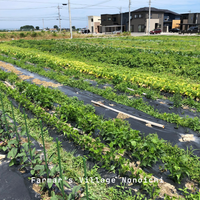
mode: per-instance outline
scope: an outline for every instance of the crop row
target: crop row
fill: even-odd
[[[120,186],[116,189],[112,187],[106,187],[105,180],[104,183],[100,182],[96,184],[88,183],[89,193],[89,199],[111,199],[115,200],[117,199],[122,200],[120,199],[138,200],[145,196],[143,193],[143,195],[139,192],[132,197],[132,193],[129,192],[131,191],[123,192],[120,190],[124,188]],[[85,181],[79,178],[84,176],[84,164],[83,160],[81,156],[75,157],[71,155],[74,153],[65,152],[60,148],[61,164],[63,171],[63,177],[69,177],[84,188],[85,184]],[[24,119],[25,115],[21,113],[19,109],[15,108],[9,100],[8,96],[4,93],[1,92],[3,98],[1,99],[0,104],[0,110],[2,110],[2,105],[4,105],[4,110],[7,115],[19,124],[19,127],[22,127],[22,131],[18,132],[19,138],[26,133]],[[46,147],[48,147],[47,152],[47,162],[52,162],[51,164],[58,166],[58,155],[56,154],[57,146],[55,142],[52,142],[53,137],[50,137],[47,128],[43,126],[43,134]],[[41,125],[36,117],[30,119],[26,118],[27,125],[29,134],[28,135],[32,136],[36,140],[42,143]],[[10,147],[10,145],[16,143],[15,137],[10,139],[13,141],[5,140],[5,130],[6,124],[4,119],[4,115],[2,115],[0,120],[1,124],[1,128],[4,127],[4,132],[0,129],[0,150],[1,148],[5,149],[8,142]],[[87,171],[87,176],[91,178],[101,180],[101,176],[97,172],[97,166],[92,169]],[[56,173],[53,175],[58,175],[57,171],[58,167],[51,169],[49,169],[49,173],[52,179],[52,173]],[[13,132],[10,128],[14,124],[10,124],[9,119],[7,124],[9,128],[10,136],[15,132],[15,128],[13,128]],[[70,197],[66,198],[69,200],[74,200],[74,187]],[[30,152],[27,152],[27,143],[23,143],[30,161]],[[51,200],[56,199],[61,196],[55,196],[53,192]],[[10,165],[13,161],[20,154],[16,154],[12,159]],[[47,191],[45,189],[51,185],[46,185],[43,191],[43,192]],[[34,161],[34,165],[38,163],[38,159]],[[2,138],[5,144],[2,147]],[[62,144],[59,140],[59,145],[61,148]],[[15,152],[11,149],[13,153],[9,153],[9,156]],[[41,190],[44,186],[44,184],[41,184]],[[24,152],[23,146],[20,150]],[[42,165],[39,171],[42,172]],[[16,145],[12,145],[13,150]],[[22,163],[20,167],[25,167]],[[51,189],[55,190],[55,185]],[[43,193],[41,197],[43,199]],[[3,138],[1,137],[3,133]],[[32,148],[32,143],[30,145]],[[33,153],[31,154],[35,157]],[[37,173],[37,178],[39,175]],[[80,199],[85,199],[84,197]],[[7,146],[7,148],[11,148]],[[30,167],[34,168],[33,166]]]
[[[70,137],[72,137],[74,141],[92,152],[91,156],[99,160],[101,160],[102,152],[105,147],[100,141],[100,140],[97,136],[95,143],[95,147],[91,148],[89,144],[93,144],[93,140],[90,136],[96,129],[100,129],[100,136],[108,145],[112,150],[110,152],[110,156],[107,161],[105,161],[104,167],[108,167],[108,169],[114,169],[119,166],[119,162],[116,166],[111,165],[111,161],[113,160],[113,152],[123,154],[126,150],[133,158],[137,158],[141,162],[141,166],[151,165],[161,159],[165,163],[165,167],[171,172],[171,175],[178,183],[186,174],[193,179],[199,179],[199,162],[197,156],[191,157],[189,153],[176,147],[178,146],[173,147],[162,140],[159,140],[157,136],[152,134],[142,139],[139,131],[133,130],[126,123],[119,120],[114,121],[110,120],[106,121],[95,115],[93,108],[84,105],[78,101],[70,98],[58,91],[51,90],[47,88],[40,88],[34,85],[30,85],[27,83],[17,83],[16,85],[23,94],[22,96],[16,91],[9,90],[14,98],[20,102],[25,104],[27,98],[35,102],[43,102],[42,97],[39,100],[40,95],[36,95],[43,93],[43,95],[48,96],[44,103],[45,107],[47,101],[51,102],[53,97],[54,102],[61,104],[61,108],[56,108],[56,112],[54,116],[49,115],[40,107],[30,103],[29,107],[36,115],[46,119],[52,124],[53,123],[57,128],[65,133]],[[75,139],[71,131],[74,130],[65,125],[64,125],[65,129],[62,131],[61,125],[66,124],[66,121],[76,121],[77,127],[84,130],[86,134],[82,136],[77,133]],[[128,167],[124,164],[125,160],[121,158],[122,162],[120,165],[122,169],[121,173],[125,173]],[[99,142],[101,144],[99,148],[97,144]],[[105,154],[102,158],[105,159]],[[61,118],[59,121],[57,117]],[[83,142],[81,139],[83,136]],[[117,151],[116,148],[120,148]],[[95,154],[98,153],[98,156]]]
[[[93,44],[106,45],[118,47],[126,47],[133,48],[150,50],[157,51],[167,51],[176,53],[185,55],[194,56],[192,55],[198,56],[200,50],[199,45],[199,37],[187,37],[181,38],[178,36],[165,36],[151,37],[151,38],[141,36],[143,37],[124,37],[101,39],[97,38],[93,38],[92,41]],[[82,39],[81,41],[89,43],[91,43],[91,39]]]
[[[27,124],[27,118],[24,112],[24,120],[26,129],[21,131],[17,130],[16,120],[16,116],[14,114],[14,110],[11,102],[11,108],[14,124],[10,123],[6,116],[5,111],[5,105],[1,94],[0,94],[2,113],[1,111],[0,118],[0,150],[7,154],[7,158],[10,159],[9,166],[18,165],[20,170],[25,169],[26,171],[30,169],[30,173],[33,177],[37,177],[37,180],[40,179],[46,175],[47,179],[55,180],[51,182],[45,181],[41,187],[41,191],[47,189],[50,197],[52,194],[54,200],[59,200],[58,196],[56,196],[54,192],[56,188],[62,190],[62,199],[66,199],[66,194],[65,195],[64,189],[64,185],[69,188],[70,188],[69,184],[64,180],[62,174],[63,174],[63,170],[61,166],[60,149],[57,137],[57,152],[55,152],[55,148],[53,153],[47,156],[45,144],[44,139],[44,133],[42,125],[42,122],[40,122],[41,133],[43,145],[43,151],[38,152],[35,147],[32,148],[33,144],[30,139],[29,130]],[[73,199],[78,195],[74,194],[82,187],[80,186],[75,186],[71,194],[67,198],[69,200]],[[59,166],[55,165],[50,170],[49,165],[55,158],[54,154],[58,153],[58,157],[57,161],[59,162]],[[21,138],[27,137],[28,142],[27,142]],[[43,153],[44,155],[44,159],[40,158]],[[62,179],[61,182],[57,180]],[[55,182],[56,187],[53,184]],[[42,163],[44,160],[45,164]],[[32,179],[31,177],[28,178]]]
[[[55,64],[59,67],[65,68],[66,67],[78,70],[85,73],[95,75],[96,77],[100,77],[110,79],[120,79],[129,82],[136,83],[141,86],[146,87],[150,86],[155,89],[159,89],[162,91],[170,92],[174,93],[175,91],[180,90],[180,93],[184,95],[200,98],[200,85],[195,83],[188,83],[188,81],[181,79],[176,78],[178,77],[172,77],[160,76],[156,76],[152,73],[147,73],[141,72],[137,70],[130,70],[129,68],[121,67],[115,67],[115,69],[108,67],[107,68],[89,65],[85,63],[77,61],[72,61],[54,56],[49,55],[41,52],[28,49],[24,49],[16,47],[12,47],[7,45],[1,45],[1,50],[0,48],[1,53],[8,55],[12,55],[17,58],[24,59],[25,58],[31,62],[36,63],[45,63],[49,67],[54,68]]]
[[[74,42],[57,41],[53,40],[33,41],[23,41],[15,41],[8,44],[18,46],[24,48],[32,48],[37,49],[41,51],[53,54],[62,55],[66,57],[74,57],[80,59],[80,57],[86,58],[93,61],[99,62],[103,62],[109,64],[113,64],[120,65],[132,68],[139,68],[145,70],[151,71],[156,73],[160,72],[164,72],[171,73],[176,76],[181,76],[188,77],[199,80],[199,72],[198,67],[200,63],[199,59],[195,57],[190,55],[184,56],[181,54],[172,54],[168,52],[156,52],[143,50],[139,50],[134,48],[126,48],[120,47],[106,46],[84,43],[82,41]]]
[[[130,161],[119,155],[124,154],[124,150],[122,149],[117,150],[112,146],[109,147],[109,151],[105,151],[106,146],[101,142],[99,138],[94,139],[88,135],[80,135],[77,131],[70,127],[64,122],[56,117],[55,115],[53,116],[44,111],[41,107],[32,103],[22,95],[15,91],[17,90],[7,89],[1,82],[0,84],[1,88],[8,94],[26,108],[32,111],[37,117],[41,119],[45,122],[55,127],[60,131],[61,131],[69,138],[86,150],[90,150],[90,156],[94,159],[101,162],[106,169],[112,170],[119,167],[119,173],[122,175],[130,170],[132,179],[133,178],[147,177],[147,179],[151,178],[151,174],[149,175],[144,172],[145,171],[140,170],[134,171],[133,166],[129,165]],[[158,183],[146,184],[141,183],[142,188],[148,192],[155,191],[151,193],[152,197],[156,197],[159,193],[159,188],[156,187]]]
[[[15,61],[11,59],[3,57],[0,58],[5,60],[9,62],[14,63],[23,68],[55,80],[63,84],[82,89],[89,91],[102,96],[107,99],[135,108],[155,117],[166,121],[172,123],[176,123],[178,127],[179,125],[181,126],[188,127],[196,131],[200,131],[200,127],[199,118],[197,117],[193,118],[187,117],[181,117],[177,114],[171,113],[160,113],[151,106],[146,103],[141,99],[143,98],[137,99],[130,99],[125,95],[118,95],[114,92],[112,88],[101,89],[95,87],[91,87],[88,82],[87,82],[82,79],[78,80],[69,78],[68,75],[72,75],[74,73],[78,75],[75,71],[71,71],[70,69],[63,69],[62,67],[58,67],[55,63],[52,68],[56,70],[56,72],[48,71],[46,71],[41,67],[24,64],[24,60],[19,61]],[[127,84],[125,83],[121,85],[122,89],[127,88]],[[45,66],[45,61],[44,64]]]

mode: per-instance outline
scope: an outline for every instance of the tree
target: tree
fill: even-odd
[[[58,26],[56,25],[54,25],[54,29],[57,29],[58,31]]]
[[[75,26],[72,26],[72,29],[75,30],[76,29]]]
[[[39,26],[36,26],[36,30],[39,30]]]
[[[20,27],[20,30],[23,31],[33,31],[34,30],[34,26],[30,25],[27,25]]]

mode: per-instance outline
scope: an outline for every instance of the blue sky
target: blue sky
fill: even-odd
[[[58,5],[63,8],[60,9],[61,19],[61,26],[64,28],[69,28],[69,23],[68,6],[62,6],[62,3],[68,3],[68,0],[0,0],[0,29],[18,29],[21,27],[19,26],[28,25],[38,26],[43,29],[43,23],[42,19],[44,19],[44,27],[52,28],[55,25],[59,25],[58,16]],[[82,28],[87,26],[87,16],[94,15],[98,15],[110,13],[119,13],[120,7],[122,7],[122,12],[127,12],[128,8],[129,0],[77,0],[70,0],[71,6],[72,25],[78,28]],[[178,13],[196,12],[200,12],[200,4],[199,0],[169,0],[165,1],[161,0],[152,0],[152,7],[163,9],[168,9]],[[131,0],[131,11],[142,7],[148,7],[149,0]]]

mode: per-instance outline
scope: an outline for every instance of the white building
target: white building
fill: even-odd
[[[89,29],[91,33],[97,33],[101,32],[101,25],[100,27],[101,21],[101,17],[99,16],[88,16],[88,29]]]

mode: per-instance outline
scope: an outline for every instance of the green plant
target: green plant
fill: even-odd
[[[182,188],[184,189],[179,188],[180,191],[182,191],[186,200],[200,200],[200,193],[198,190],[197,192],[197,188],[196,190],[195,188],[196,192],[192,194],[192,193],[188,191],[188,188],[184,187],[186,188]]]
[[[31,35],[31,37],[37,37],[38,33],[37,35],[37,32],[32,32]]]
[[[55,31],[52,35],[52,36],[56,37],[57,35],[57,33]]]
[[[173,96],[173,102],[175,107],[180,107],[182,105],[181,102],[182,98],[180,94],[180,90],[177,90]]]
[[[26,36],[22,31],[19,35],[21,38],[23,37],[27,37]]]

